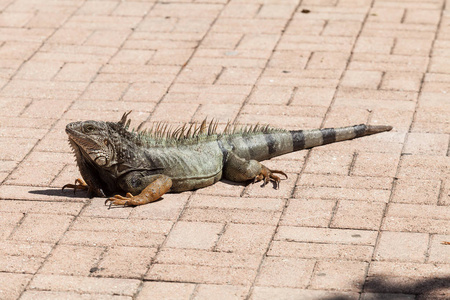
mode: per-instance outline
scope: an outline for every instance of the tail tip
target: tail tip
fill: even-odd
[[[367,127],[365,131],[365,135],[375,134],[378,133],[387,131],[391,131],[393,128],[392,126],[388,125],[367,125]]]

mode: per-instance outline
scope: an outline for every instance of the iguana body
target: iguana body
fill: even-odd
[[[213,184],[223,178],[234,181],[261,180],[268,181],[273,180],[277,186],[281,179],[273,173],[285,174],[281,171],[270,170],[258,162],[273,157],[300,150],[390,130],[391,126],[375,126],[357,125],[343,128],[289,131],[258,126],[242,129],[227,127],[221,135],[216,132],[216,124],[211,123],[207,129],[205,120],[200,126],[181,127],[173,131],[167,130],[167,126],[161,126],[150,132],[128,131],[127,113],[119,122],[101,122],[95,121],[75,122],[68,124],[66,128],[71,146],[73,147],[80,172],[86,184],[79,179],[80,185],[65,185],[67,187],[88,189],[92,196],[114,196],[106,201],[116,205],[139,205],[154,201],[167,191],[178,192],[202,188]],[[126,197],[115,195],[127,193]]]

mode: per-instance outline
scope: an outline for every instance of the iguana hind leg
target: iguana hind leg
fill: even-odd
[[[230,180],[239,182],[243,181],[254,180],[255,183],[264,179],[264,186],[270,181],[275,181],[275,188],[279,188],[280,178],[273,174],[281,174],[287,178],[287,175],[283,171],[275,170],[271,170],[263,165],[259,162],[255,160],[247,160],[240,157],[233,153],[230,153],[224,167],[224,177]]]
[[[142,192],[135,196],[128,192],[125,197],[120,195],[116,195],[110,198],[105,201],[105,205],[110,201],[110,206],[113,205],[136,206],[146,204],[157,200],[171,188],[172,184],[172,180],[168,176],[162,175],[156,175],[151,179],[153,179],[142,191]]]

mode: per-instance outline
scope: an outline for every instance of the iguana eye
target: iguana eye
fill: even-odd
[[[94,129],[95,129],[93,125],[87,124],[89,125],[84,126],[84,132],[88,133],[94,131]]]

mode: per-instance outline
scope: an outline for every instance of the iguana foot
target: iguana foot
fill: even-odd
[[[120,195],[116,195],[110,198],[105,201],[105,206],[110,202],[110,207],[113,205],[136,206],[146,204],[157,200],[171,188],[172,184],[172,180],[166,176],[162,175],[152,182],[138,195],[134,196],[130,193],[127,193],[125,197]]]
[[[76,191],[77,190],[89,190],[89,187],[83,179],[77,178],[74,183],[75,184],[67,184],[62,187],[62,191],[64,191],[65,188],[73,188],[74,195]]]
[[[263,186],[264,186],[272,180],[275,184],[275,188],[279,190],[279,184],[281,180],[279,176],[273,175],[276,174],[274,173],[283,175],[287,180],[288,176],[282,171],[278,170],[271,170],[266,167],[262,165],[261,171],[259,175],[258,175],[254,178],[254,182],[258,182],[259,181],[264,180]]]

